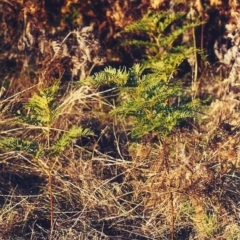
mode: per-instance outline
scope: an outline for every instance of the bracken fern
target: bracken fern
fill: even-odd
[[[145,47],[148,54],[143,64],[135,64],[129,69],[121,68],[117,69],[110,67],[105,68],[102,72],[96,74],[90,79],[95,85],[108,84],[118,89],[119,93],[119,97],[116,104],[111,112],[112,115],[120,115],[126,118],[130,118],[134,121],[132,129],[132,133],[134,137],[140,137],[151,132],[156,131],[163,135],[170,133],[173,128],[183,119],[187,119],[196,115],[196,111],[199,107],[197,100],[191,101],[186,101],[189,96],[184,95],[184,90],[179,81],[172,81],[173,75],[177,68],[183,60],[194,54],[197,50],[192,47],[184,46],[174,46],[174,43],[178,36],[188,29],[201,24],[199,23],[188,23],[179,28],[173,30],[168,35],[165,30],[172,25],[175,21],[183,18],[184,14],[167,14],[166,12],[154,13],[149,12],[140,20],[130,26],[126,27],[125,32],[136,32],[140,35],[147,35],[149,40],[134,40],[125,42],[124,44],[138,45],[136,47]]]

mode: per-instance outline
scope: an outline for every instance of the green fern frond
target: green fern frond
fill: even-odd
[[[0,150],[5,152],[8,151],[24,152],[29,154],[34,155],[38,152],[39,148],[38,144],[32,141],[25,140],[21,138],[9,137],[4,137],[0,139]]]
[[[159,106],[156,111],[151,112],[147,109],[142,109],[146,111],[144,112],[139,112],[135,117],[137,122],[133,128],[132,131],[133,136],[138,138],[152,131],[157,131],[161,133],[162,135],[166,135],[170,133],[172,130],[181,120],[193,117],[195,116],[193,109],[189,108],[185,106],[181,108],[175,108],[167,106]]]
[[[160,34],[174,21],[182,17],[185,14],[180,13],[174,14],[176,13],[170,13],[170,14],[165,11],[160,12],[156,13],[149,11],[148,13],[144,15],[142,19],[126,27],[123,32],[133,32],[140,31],[145,32],[151,34],[156,33],[160,33]]]
[[[142,19],[126,27],[126,29],[122,32],[133,32],[138,35],[140,39],[129,40],[124,42],[122,45],[133,45],[137,47],[144,47],[150,55],[146,56],[148,60],[153,56],[157,56],[167,52],[168,53],[173,48],[173,44],[178,37],[187,31],[192,31],[196,27],[204,23],[199,21],[194,22],[190,22],[186,19],[186,15],[182,13],[172,13],[160,12],[154,13],[149,11]],[[181,24],[176,27],[172,27],[171,23],[172,24],[180,20]],[[171,32],[166,30],[171,26]],[[143,35],[144,37],[145,40],[142,40]]]
[[[95,86],[103,84],[108,84],[115,83],[121,86],[122,85],[123,85],[127,82],[128,74],[126,68],[118,68],[120,69],[113,68],[109,66],[110,67],[106,67],[103,71],[96,73],[90,78],[89,78],[91,83],[95,85]]]
[[[169,49],[170,48],[172,48],[173,42],[181,35],[185,32],[191,30],[196,27],[203,24],[201,23],[203,22],[197,22],[193,23],[186,23],[181,27],[174,29],[171,33],[167,35],[163,38],[158,38],[158,40],[161,46],[163,46]]]
[[[25,107],[28,111],[29,112],[28,116],[20,117],[22,121],[33,124],[38,125],[45,126],[51,124],[55,119],[58,113],[58,110],[56,105],[55,96],[59,88],[59,84],[55,83],[50,87],[39,91],[39,93],[35,93],[29,100],[25,105]]]
[[[181,120],[195,116],[195,106],[199,107],[199,103],[197,100],[193,102],[181,105],[173,102],[182,96],[183,92],[182,85],[175,83],[171,84],[165,81],[161,81],[161,75],[153,73],[153,74],[138,75],[137,77],[133,78],[135,71],[131,69],[128,71],[133,75],[131,79],[135,79],[135,85],[130,86],[127,84],[124,86],[120,87],[120,96],[128,95],[128,98],[125,97],[122,103],[109,113],[112,115],[119,115],[125,118],[130,117],[136,120],[132,130],[133,136],[140,137],[150,131],[159,131],[164,135],[169,133]],[[167,74],[166,77],[170,77]]]
[[[77,138],[91,136],[89,135],[93,135],[93,133],[90,129],[86,128],[85,129],[81,127],[75,126],[74,125],[71,129],[64,133],[52,147],[51,150],[51,152],[55,154],[59,154],[64,151],[68,145],[72,143],[71,142],[77,139]]]
[[[80,82],[79,85],[89,85],[97,87],[103,84],[110,84],[108,85],[115,84],[124,85],[127,80],[128,76],[128,74],[126,70],[126,68],[120,68],[118,69],[110,67],[106,67],[103,71],[98,72],[91,76],[87,78],[86,78],[84,82]]]
[[[140,77],[143,73],[146,68],[146,66],[142,64],[137,63],[139,64],[134,64],[132,68],[129,70],[132,70],[135,74],[136,76]]]
[[[145,42],[147,41],[141,40],[131,40],[127,41],[126,40],[123,44],[122,42],[122,46],[126,46],[133,45],[140,47],[147,47],[153,49],[155,51],[157,51],[159,46],[158,45],[157,43]]]
[[[188,23],[183,13],[177,14],[164,12],[156,13],[148,12],[142,19],[125,28],[125,32],[134,32],[141,37],[144,36],[141,40],[130,40],[125,44],[133,44],[139,47],[144,47],[147,54],[144,64],[137,64],[128,70],[107,68],[102,72],[94,75],[94,81],[101,84],[113,84],[119,89],[119,97],[118,101],[120,104],[114,107],[110,114],[121,116],[128,119],[131,119],[133,136],[140,137],[152,131],[157,131],[163,135],[169,134],[176,125],[183,119],[196,116],[197,105],[199,108],[199,103],[195,102],[181,102],[184,95],[183,87],[179,84],[170,82],[174,72],[184,59],[193,56],[198,50],[191,46],[179,46],[173,47],[175,41],[184,31],[188,30],[192,31],[194,27],[202,23]],[[174,22],[180,19],[186,22],[180,27],[171,29],[171,32],[165,30]]]

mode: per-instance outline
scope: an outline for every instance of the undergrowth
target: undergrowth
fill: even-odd
[[[2,112],[0,116],[0,164],[1,168],[0,183],[0,226],[2,239],[192,239],[239,239],[240,232],[239,219],[239,186],[240,182],[239,167],[239,125],[232,126],[222,121],[216,113],[213,119],[206,118],[207,109],[202,107],[201,101],[193,98],[192,91],[182,85],[180,79],[173,79],[174,72],[184,59],[195,53],[197,49],[186,46],[177,47],[174,40],[187,29],[195,27],[199,24],[190,24],[169,33],[168,29],[175,20],[184,18],[184,15],[148,14],[142,20],[127,28],[126,31],[150,32],[151,37],[145,41],[132,41],[131,43],[145,46],[148,56],[143,63],[134,65],[130,69],[108,67],[72,86],[67,91],[58,81],[49,87],[36,85],[27,98],[23,91],[0,101]],[[218,121],[209,132],[206,125]],[[17,105],[20,100],[22,105]]]

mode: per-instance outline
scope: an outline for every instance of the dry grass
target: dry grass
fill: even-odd
[[[30,110],[23,107],[31,96],[55,81],[57,75],[60,79],[66,71],[59,58],[54,62],[50,55],[44,59],[38,58],[37,49],[33,54],[41,66],[25,66],[27,54],[13,69],[3,69],[0,96],[0,142],[6,137],[19,138],[36,142],[46,150],[43,155],[36,157],[22,150],[0,148],[0,239],[6,240],[39,239],[78,240],[147,239],[201,239],[240,240],[240,191],[239,104],[238,93],[229,92],[227,87],[215,73],[211,75],[209,70],[201,81],[201,94],[214,97],[205,116],[199,124],[193,122],[185,124],[186,128],[178,127],[163,141],[154,135],[146,136],[147,140],[136,142],[130,137],[131,123],[108,115],[112,105],[103,97],[105,93],[88,86],[75,87],[69,82],[63,83],[55,101],[60,110],[49,127],[16,121],[20,115],[29,116]],[[34,29],[44,21],[49,33],[52,27],[47,20],[47,11],[36,2],[24,1],[13,7],[10,1],[2,1],[1,8],[3,15],[4,43],[1,49],[4,57],[5,49],[8,56],[9,46],[23,34],[24,15],[31,17]],[[77,11],[98,16],[108,13],[104,22],[99,21],[99,32],[107,28],[106,44],[111,36],[116,43],[116,34],[127,22],[132,21],[138,14],[142,15],[149,3],[143,1],[138,8],[132,6],[132,1],[124,1],[124,7],[115,2],[119,11],[115,11],[112,5],[102,7],[104,13],[95,5],[88,10],[88,4],[81,4]],[[94,132],[93,136],[84,137],[73,142],[56,157],[49,156],[47,150],[62,134],[67,132],[74,125],[90,128]],[[65,1],[58,18],[64,18],[73,1]],[[15,20],[20,23],[16,32],[11,24],[16,25]],[[152,6],[158,5],[161,1],[150,1]],[[48,130],[50,141],[45,137]],[[52,18],[56,18],[58,13],[53,13]],[[111,49],[109,55],[116,55]],[[128,61],[130,52],[126,53]],[[65,28],[63,23],[59,28]]]
[[[23,84],[16,90],[11,84],[8,94],[0,102],[1,113],[0,118],[0,140],[7,136],[36,142],[46,149],[45,154],[35,157],[24,151],[0,148],[0,230],[0,239],[58,239],[62,240],[73,239],[213,239],[239,239],[240,231],[239,220],[240,216],[239,203],[240,192],[239,125],[238,95],[227,91],[225,85],[220,84],[216,93],[208,89],[210,95],[215,95],[216,99],[209,105],[209,112],[199,125],[193,123],[177,128],[163,140],[151,133],[139,142],[133,141],[130,136],[131,123],[108,115],[111,105],[103,96],[110,90],[100,92],[89,86],[61,86],[55,101],[56,108],[60,109],[49,126],[29,124],[17,121],[19,115],[31,116],[31,109],[25,109],[24,105],[34,93],[40,93],[42,86],[37,84],[24,88],[24,81],[28,82],[28,77],[17,80]],[[94,135],[77,139],[56,157],[49,156],[46,151],[60,137],[74,125],[92,129]],[[49,133],[49,141],[45,132]]]
[[[53,219],[52,230],[50,224],[49,189],[48,176],[43,166],[51,164],[51,159],[43,158],[40,163],[23,152],[1,150],[0,158],[1,174],[0,196],[1,210],[0,215],[1,239],[50,239],[82,239],[234,239],[239,239],[240,228],[239,223],[239,186],[240,182],[239,169],[239,132],[237,127],[225,131],[219,123],[210,134],[202,127],[191,130],[187,129],[177,130],[162,143],[155,136],[145,144],[131,142],[124,129],[130,127],[116,119],[111,119],[105,112],[101,112],[99,101],[103,100],[98,93],[87,87],[80,87],[65,95],[59,102],[63,110],[58,116],[52,127],[53,133],[53,140],[63,130],[76,123],[82,123],[89,127],[94,127],[95,137],[83,139],[72,144],[60,155],[52,173]],[[15,124],[11,116],[6,111],[1,114],[1,136],[6,135],[25,138],[36,139],[41,142],[43,138],[40,130],[35,126]],[[10,105],[19,100],[19,96],[15,96],[8,99]],[[112,149],[104,148],[104,143],[111,145]],[[123,156],[123,150],[129,152]],[[115,152],[114,158],[110,151]],[[97,121],[97,115],[102,117]]]

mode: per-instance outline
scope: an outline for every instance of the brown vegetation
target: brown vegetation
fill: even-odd
[[[2,21],[0,25],[0,37],[2,41],[0,48],[0,85],[1,89],[0,104],[0,239],[125,239],[240,239],[240,218],[239,199],[240,195],[239,114],[239,90],[229,88],[216,66],[213,54],[213,33],[221,31],[210,24],[218,21],[225,21],[226,14],[221,12],[230,10],[225,7],[221,10],[221,1],[202,1],[203,6],[207,4],[206,17],[212,11],[220,12],[217,20],[209,16],[202,33],[201,27],[195,31],[205,39],[203,47],[208,51],[209,67],[205,64],[199,65],[197,81],[201,83],[196,95],[204,101],[205,112],[199,117],[184,120],[163,138],[156,131],[147,134],[137,141],[130,136],[132,121],[108,114],[118,103],[114,86],[102,85],[98,88],[83,83],[73,84],[75,79],[71,78],[66,80],[64,74],[67,69],[72,77],[75,62],[68,58],[55,58],[54,50],[47,50],[45,55],[40,52],[41,35],[44,27],[48,44],[55,39],[63,41],[68,34],[81,24],[92,27],[97,34],[91,37],[91,44],[83,46],[85,50],[94,42],[98,46],[97,51],[89,51],[89,58],[82,59],[78,64],[87,68],[79,68],[81,81],[101,69],[104,65],[125,65],[129,67],[135,62],[140,61],[144,54],[131,47],[119,45],[125,35],[119,35],[120,31],[143,15],[149,7],[156,9],[168,8],[167,1],[67,1],[62,0],[40,1],[0,0],[0,12]],[[35,95],[47,100],[40,110],[46,111],[41,116],[34,112],[34,107],[28,103]],[[44,91],[55,84],[59,87],[52,102],[46,98],[50,96]],[[72,133],[69,143],[60,142],[64,134],[68,133],[76,126],[83,132]],[[6,144],[6,137],[12,138],[10,142],[15,144],[14,149]],[[94,60],[100,52],[104,54],[98,62]],[[184,80],[188,86],[192,84],[186,74]],[[24,145],[21,140],[28,141],[30,145]],[[30,143],[37,142],[39,148]],[[201,41],[196,44],[201,47]],[[74,37],[68,41],[75,41]]]

